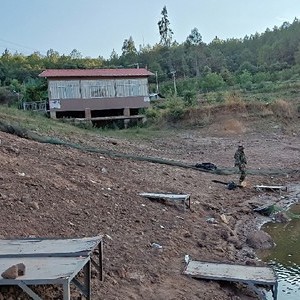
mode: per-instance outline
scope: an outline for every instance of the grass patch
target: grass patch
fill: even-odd
[[[56,137],[71,140],[77,139],[81,136],[85,136],[90,135],[91,138],[96,135],[108,137],[116,137],[122,139],[147,139],[151,140],[155,137],[161,137],[172,134],[172,130],[167,132],[161,130],[161,127],[155,125],[146,127],[140,127],[138,126],[120,130],[111,128],[97,128],[89,126],[82,126],[82,127],[73,125],[63,119],[52,119],[42,114],[34,112],[20,110],[16,108],[4,106],[0,106],[0,119],[8,123],[17,125],[27,130],[33,131],[44,136]]]

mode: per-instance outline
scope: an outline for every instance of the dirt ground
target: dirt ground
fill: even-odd
[[[102,234],[104,238],[104,280],[101,284],[94,275],[92,282],[92,298],[108,300],[139,299],[184,299],[188,300],[199,299],[257,299],[256,295],[244,288],[233,284],[192,279],[182,274],[185,254],[196,260],[231,262],[246,264],[261,264],[246,243],[247,234],[257,229],[257,216],[249,202],[260,194],[263,203],[266,192],[258,192],[252,187],[258,184],[285,185],[300,182],[300,173],[272,176],[247,175],[247,187],[229,190],[223,185],[211,181],[215,179],[227,182],[238,181],[239,175],[220,176],[184,168],[119,158],[113,158],[95,153],[90,153],[62,146],[43,144],[0,132],[0,170],[0,238],[38,237],[81,237]],[[287,131],[273,123],[259,131],[250,123],[242,125],[238,122],[229,120],[223,123],[217,123],[206,129],[174,130],[164,137],[137,141],[93,135],[74,137],[75,141],[87,145],[132,154],[170,159],[191,164],[210,162],[223,167],[233,167],[234,161],[233,156],[239,142],[244,143],[249,169],[291,169],[300,170],[300,141],[299,126]],[[184,212],[179,205],[151,201],[140,196],[141,192],[191,193],[191,209]],[[28,299],[21,290],[9,287],[0,287],[0,299]],[[59,288],[42,290],[44,299],[62,299]],[[161,244],[162,250],[151,247],[152,243]],[[78,292],[73,290],[74,299],[81,299]],[[226,222],[222,221],[221,215],[225,216]],[[273,193],[271,197],[280,197]]]

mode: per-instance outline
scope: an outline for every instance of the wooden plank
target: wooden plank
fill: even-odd
[[[116,120],[133,119],[141,119],[145,118],[145,115],[137,115],[127,116],[122,115],[118,116],[114,116],[100,117],[95,117],[87,119],[85,118],[75,118],[75,121],[93,121]],[[72,119],[69,120],[72,121]],[[66,120],[68,121],[67,118]]]
[[[147,198],[160,199],[167,199],[177,201],[182,201],[188,199],[190,196],[190,194],[175,194],[157,193],[140,193],[140,195]]]
[[[198,278],[227,281],[246,282],[254,284],[270,284],[272,285],[276,284],[277,280],[275,273],[272,268],[268,267],[249,266],[229,264],[223,263],[216,263],[196,261],[190,261],[187,266],[184,274],[197,278]]]
[[[92,237],[75,238],[59,239],[50,239],[36,238],[18,239],[14,239],[0,240],[0,258],[5,257],[45,256],[75,256],[84,255],[86,256],[91,254],[93,250],[97,247],[99,243],[102,243],[102,235]]]
[[[162,193],[141,193],[138,195],[151,199],[157,199],[175,201],[181,201],[179,202],[183,203],[183,208],[185,212],[186,207],[189,208],[190,208],[191,204],[190,203],[190,194],[180,194]]]
[[[255,188],[258,189],[263,189],[276,190],[287,191],[287,187],[285,186],[276,186],[260,185],[256,185]]]
[[[255,286],[257,285],[264,286],[262,285],[270,286],[272,291],[273,299],[277,300],[277,294],[278,284],[276,275],[273,269],[269,267],[249,266],[229,264],[227,263],[218,263],[195,261],[189,261],[184,272],[183,273],[192,277],[202,279],[215,280],[235,282],[240,282],[246,284],[251,288],[255,290]]]

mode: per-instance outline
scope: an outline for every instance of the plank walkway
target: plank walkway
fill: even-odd
[[[230,264],[226,263],[209,262],[193,261],[189,261],[184,272],[184,274],[195,278],[204,279],[225,281],[236,282],[244,283],[254,288],[256,285],[269,286],[271,287],[274,300],[278,299],[277,298],[277,290],[278,286],[276,274],[272,268],[268,267],[250,266]]]

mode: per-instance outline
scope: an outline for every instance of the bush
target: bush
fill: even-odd
[[[13,93],[6,87],[0,87],[0,104],[4,104],[11,105],[17,101],[17,96]]]
[[[216,73],[208,73],[202,80],[200,84],[202,90],[207,92],[211,91],[215,91],[225,86],[226,85],[221,75],[220,75]]]
[[[183,93],[183,98],[186,106],[194,106],[196,103],[196,92],[193,90],[185,90]]]
[[[245,111],[246,109],[246,104],[243,98],[239,92],[233,91],[234,92],[226,93],[225,96],[225,107],[230,110],[239,111]]]
[[[145,115],[147,119],[154,120],[159,118],[161,114],[159,110],[151,107],[145,110]]]
[[[184,115],[185,111],[185,104],[183,100],[181,98],[177,97],[170,98],[172,99],[167,100],[166,107],[165,115],[169,121],[175,122],[182,119]]]

